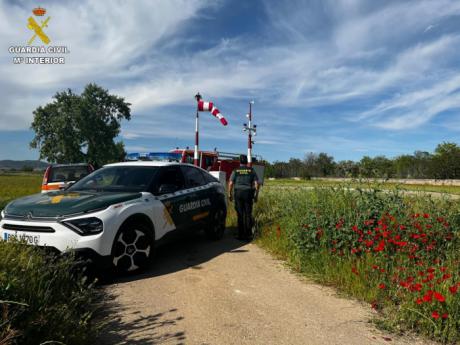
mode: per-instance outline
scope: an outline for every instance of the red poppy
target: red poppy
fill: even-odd
[[[378,245],[379,246],[374,247],[374,251],[379,252],[379,251],[383,251],[385,247],[385,241],[383,240],[381,240]]]
[[[452,275],[451,274],[447,274],[447,273],[443,275],[442,280],[446,280],[452,277]]]
[[[439,317],[439,313],[437,311],[433,311],[432,313],[432,317],[435,319],[438,319]]]
[[[401,286],[405,288],[408,288],[410,285],[411,284],[405,281],[402,281],[398,284]]]
[[[387,286],[383,283],[380,283],[378,287],[380,288],[378,289],[385,289],[386,287]]]
[[[444,313],[442,316],[442,319],[447,319],[448,317],[448,313]]]
[[[416,284],[411,285],[410,290],[413,291],[421,291],[422,287],[422,284],[418,283]]]
[[[417,298],[416,303],[419,304],[419,305],[423,303],[423,299],[421,298]]]
[[[351,272],[355,274],[358,275],[358,271],[356,267],[354,265],[351,270],[353,271]]]
[[[442,294],[438,292],[434,292],[434,298],[440,302],[445,302],[445,298]]]
[[[430,289],[423,297],[423,301],[426,302],[430,302],[432,301],[432,297],[433,293]]]
[[[434,279],[434,275],[433,273],[429,273],[426,278],[421,281],[424,283],[425,283]]]
[[[425,213],[423,215],[424,218],[428,218],[431,216],[429,214]]]
[[[456,294],[458,290],[458,285],[454,285],[454,286],[449,287],[449,292],[450,290],[451,294]]]

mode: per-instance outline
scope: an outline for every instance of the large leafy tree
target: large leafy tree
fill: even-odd
[[[34,116],[31,128],[36,134],[30,145],[33,148],[39,148],[41,158],[53,163],[68,163],[87,162],[100,166],[106,163],[121,160],[125,154],[123,142],[114,142],[120,131],[120,124],[122,119],[131,120],[130,103],[125,102],[123,98],[108,93],[108,91],[94,84],[88,84],[81,95],[77,95],[69,89],[62,92],[57,92],[52,102],[38,108],[33,112]]]

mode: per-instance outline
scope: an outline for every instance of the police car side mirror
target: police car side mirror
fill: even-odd
[[[68,189],[76,183],[76,181],[71,181],[71,183],[70,181],[64,189],[65,190],[67,190]]]
[[[160,194],[166,194],[173,193],[178,190],[177,186],[176,186],[172,184],[161,184],[158,190],[159,195]]]

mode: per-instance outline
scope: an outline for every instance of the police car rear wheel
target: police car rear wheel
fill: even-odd
[[[223,209],[219,209],[214,212],[211,215],[210,221],[205,231],[208,238],[215,240],[221,239],[223,237],[225,229],[226,217],[226,211]]]
[[[150,263],[153,252],[153,241],[151,236],[150,236],[148,227],[143,224],[129,223],[123,225],[116,237],[112,252],[112,263],[116,271],[121,273],[134,272],[144,268]]]

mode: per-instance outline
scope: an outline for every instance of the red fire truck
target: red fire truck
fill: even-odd
[[[217,178],[224,183],[228,180],[233,170],[240,166],[239,154],[214,151],[199,151],[199,157],[200,167],[212,173]],[[131,161],[134,160],[150,160],[175,161],[193,164],[194,162],[194,151],[190,149],[181,149],[177,148],[168,152],[133,153],[128,154],[126,159]],[[260,182],[263,184],[264,174],[264,166],[261,162],[260,157],[255,156],[251,157],[253,161],[252,166],[257,174]]]

